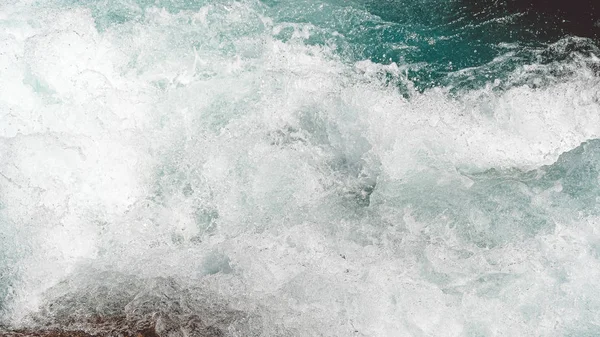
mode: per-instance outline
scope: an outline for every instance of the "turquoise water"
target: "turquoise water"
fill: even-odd
[[[93,324],[95,317],[127,317],[128,325],[155,319],[160,336],[201,335],[214,328],[227,336],[588,336],[600,334],[600,208],[600,82],[597,76],[599,51],[593,27],[585,31],[553,13],[536,12],[495,2],[442,1],[168,1],[39,1],[13,0],[0,4],[0,193],[0,327],[58,327],[106,334],[113,326]]]

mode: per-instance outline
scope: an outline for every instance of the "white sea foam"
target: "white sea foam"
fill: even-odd
[[[295,24],[298,34],[284,42],[273,37],[281,28],[257,2],[217,2],[175,14],[162,9],[147,9],[143,17],[99,30],[90,9],[75,7],[35,7],[14,2],[0,9],[0,120],[0,227],[2,231],[0,267],[6,270],[2,323],[31,325],[31,315],[48,304],[85,306],[87,302],[61,304],[60,298],[112,283],[97,271],[131,278],[144,285],[165,276],[184,286],[203,288],[199,296],[215,294],[233,308],[250,314],[261,323],[242,325],[229,333],[243,335],[254,329],[265,335],[396,336],[563,335],[593,332],[599,321],[598,251],[599,231],[595,215],[550,204],[551,196],[539,194],[534,212],[488,185],[481,186],[473,175],[494,168],[527,170],[554,163],[560,154],[600,135],[599,79],[583,70],[559,83],[539,88],[517,86],[501,91],[485,88],[453,96],[443,89],[432,89],[406,98],[386,78],[405,83],[403,64],[379,65],[366,60],[355,63],[339,58],[331,48],[306,44],[311,31]],[[494,240],[494,221],[479,203],[491,202],[524,228],[532,227],[521,213],[539,212],[545,224],[525,231],[500,221],[501,238]],[[472,213],[466,215],[443,208],[461,204]],[[120,300],[97,297],[96,304]]]

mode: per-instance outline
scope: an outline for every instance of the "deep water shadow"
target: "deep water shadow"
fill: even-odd
[[[554,38],[569,35],[593,38],[597,39],[600,35],[600,5],[597,1],[587,0],[501,0],[503,1],[491,0],[478,1],[472,0],[461,0],[461,3],[473,13],[494,13],[503,12],[513,14],[518,14],[523,16],[522,24],[538,37]]]

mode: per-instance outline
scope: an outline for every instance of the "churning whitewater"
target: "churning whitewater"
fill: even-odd
[[[521,13],[497,11],[480,17],[459,1],[385,2],[322,0],[83,1],[69,0],[4,0],[0,6],[0,331],[75,330],[105,336],[152,321],[158,336],[600,336],[600,88],[598,48],[593,38],[558,32],[532,33]]]

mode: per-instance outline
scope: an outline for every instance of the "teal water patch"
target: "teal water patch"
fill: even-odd
[[[438,86],[450,87],[457,91],[480,88],[494,81],[500,81],[495,86],[502,88],[513,84],[510,74],[520,67],[530,64],[549,65],[549,69],[531,74],[536,82],[543,82],[549,78],[568,75],[573,71],[561,70],[553,63],[563,61],[565,52],[567,57],[580,56],[587,57],[589,61],[579,64],[584,67],[597,66],[590,56],[597,54],[596,42],[592,39],[572,44],[563,51],[557,51],[553,44],[571,34],[559,25],[548,24],[552,18],[545,16],[534,16],[528,11],[510,10],[499,2],[474,3],[467,1],[413,1],[409,0],[363,1],[338,1],[304,0],[300,1],[245,1],[256,13],[272,19],[275,25],[274,36],[284,41],[294,38],[309,44],[333,47],[339,55],[351,62],[367,59],[382,64],[396,63],[402,66],[406,79],[413,83],[419,91]],[[226,10],[230,6],[236,6],[234,2],[221,2],[165,0],[158,1],[134,0],[119,1],[115,3],[103,1],[82,2],[69,0],[62,3],[68,7],[87,7],[91,9],[97,27],[101,32],[113,26],[131,22],[143,22],[149,10],[162,9],[168,12],[197,11],[206,6],[220,7]],[[188,32],[190,44],[194,45],[199,37],[192,31]],[[222,43],[227,44],[232,35],[222,35]]]
[[[553,49],[548,47],[569,33],[546,23],[543,18],[532,18],[524,13],[510,11],[500,5],[501,2],[478,4],[468,2],[422,1],[396,1],[358,1],[348,2],[326,1],[265,1],[271,13],[278,21],[311,25],[309,42],[334,45],[339,49],[339,53],[355,60],[369,59],[374,62],[386,64],[393,62],[409,66],[405,69],[407,77],[421,90],[437,86],[448,86],[463,89],[477,88],[495,80],[507,80],[506,75],[523,65],[534,63],[546,64],[559,61],[560,57],[549,57]],[[582,53],[589,56],[585,49],[595,48],[595,43],[590,40],[584,48],[570,49],[571,53]],[[468,69],[468,76],[462,73]]]
[[[552,203],[558,206],[562,204],[570,209],[576,210],[582,212],[590,212],[593,214],[598,212],[598,201],[600,201],[600,140],[596,139],[584,143],[580,146],[573,150],[561,155],[556,163],[550,166],[541,169],[543,176],[531,185],[540,189],[544,189],[555,188],[559,193],[560,197],[555,197]]]
[[[85,6],[91,9],[97,27],[99,31],[103,31],[110,27],[132,21],[137,21],[144,20],[146,10],[154,8],[161,8],[172,13],[188,10],[196,11],[210,3],[210,1],[190,0],[122,0],[118,1],[98,0],[87,1],[75,0],[62,0],[58,1],[64,6],[71,7]]]
[[[397,181],[381,184],[374,195],[376,207],[384,207],[388,205],[410,209],[411,221],[434,224],[430,231],[438,233],[449,228],[457,231],[465,240],[487,248],[527,239],[543,233],[551,233],[554,229],[555,222],[569,221],[573,217],[597,216],[599,211],[598,202],[600,198],[600,140],[591,140],[570,151],[561,155],[554,164],[530,171],[511,170],[507,171],[492,169],[481,173],[473,174],[464,173],[460,175],[434,170],[424,170],[411,176],[404,182]],[[410,225],[405,218],[405,227]],[[435,226],[438,221],[441,228]]]

